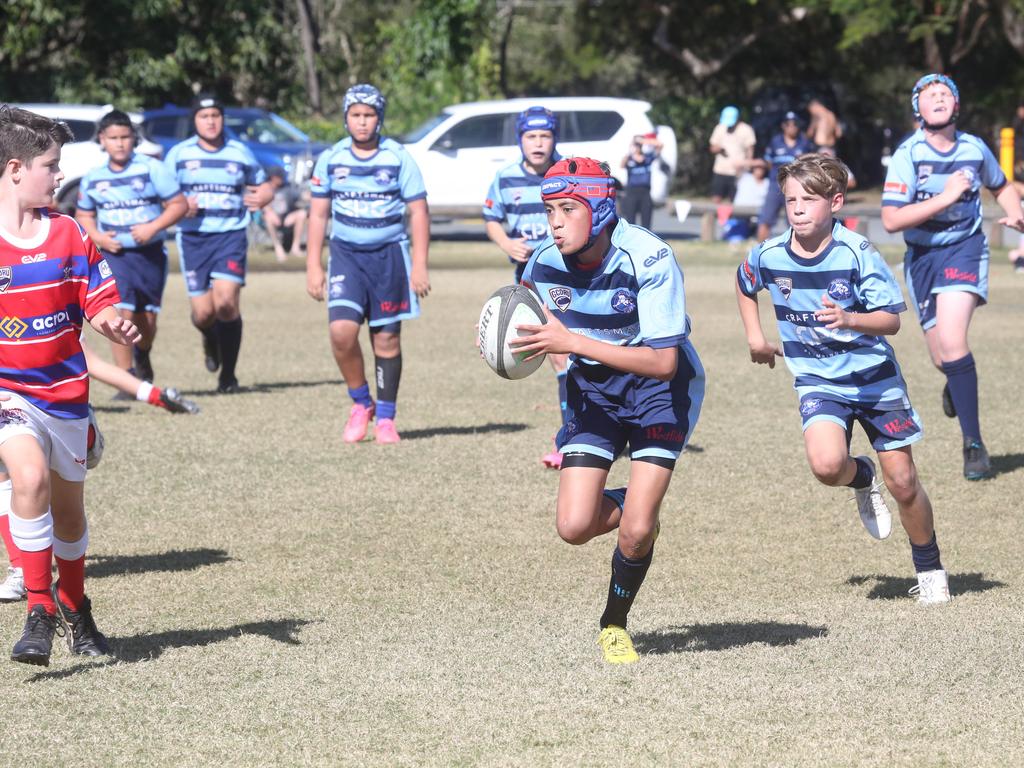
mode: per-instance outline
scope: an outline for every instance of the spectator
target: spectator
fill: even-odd
[[[784,116],[780,125],[781,131],[774,135],[765,150],[764,162],[769,166],[769,189],[758,222],[757,240],[764,241],[769,237],[772,229],[784,204],[784,199],[775,176],[781,167],[792,162],[802,155],[812,152],[813,146],[800,130],[799,117],[795,112],[789,111]]]
[[[757,217],[738,212],[734,209],[743,209],[760,211],[763,206],[769,187],[769,180],[767,176],[767,166],[761,161],[753,161],[748,172],[743,173],[738,179],[736,193],[733,199],[734,215],[727,223],[724,238],[733,242],[749,239],[754,231],[754,221]]]
[[[807,107],[810,119],[806,135],[817,148],[817,152],[833,157],[837,157],[836,145],[843,134],[841,126],[834,112],[818,99],[814,98],[809,102]]]
[[[288,255],[301,259],[301,243],[307,217],[303,196],[298,189],[286,183],[284,169],[279,166],[271,166],[267,171],[268,179],[274,191],[273,199],[260,211],[258,216],[265,228],[272,243],[278,262],[285,262]],[[287,253],[285,247],[291,245]]]
[[[710,152],[715,156],[711,188],[712,201],[717,204],[725,200],[731,200],[736,192],[737,177],[749,164],[753,157],[756,138],[753,128],[740,120],[739,108],[729,105],[721,111],[719,122],[713,131],[709,141]]]
[[[651,173],[653,165],[659,158],[663,146],[655,133],[634,136],[629,153],[622,161],[622,167],[627,168],[627,179],[624,198],[619,205],[622,218],[631,223],[640,225],[646,229],[650,230],[653,208],[651,193]]]

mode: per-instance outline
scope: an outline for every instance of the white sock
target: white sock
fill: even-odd
[[[136,400],[144,402],[148,402],[148,399],[154,387],[152,383],[144,381],[139,385],[136,395]]]
[[[26,520],[14,514],[9,515],[9,521],[12,538],[20,550],[27,552],[34,552],[43,551],[53,543],[52,516],[49,509],[45,514],[36,518]]]
[[[66,542],[54,536],[53,539],[53,550],[55,557],[68,561],[76,560],[81,558],[85,555],[88,543],[88,526],[79,540],[72,542]]]

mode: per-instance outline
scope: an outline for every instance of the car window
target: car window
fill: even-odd
[[[155,137],[183,138],[179,126],[181,121],[181,117],[171,116],[169,117],[159,117],[146,121],[145,126],[145,131],[147,135]]]
[[[91,121],[76,119],[63,120],[70,128],[75,142],[92,141],[96,134],[96,124]]]
[[[565,142],[582,142],[605,141],[612,138],[624,123],[624,118],[616,111],[575,111],[567,113],[559,113],[560,127],[560,133],[559,140]]]
[[[226,118],[226,125],[244,141],[259,144],[267,144],[301,142],[306,140],[303,135],[283,120],[279,122],[272,119],[270,115],[240,116],[228,114]]]
[[[442,148],[453,150],[507,145],[511,143],[507,140],[504,129],[506,118],[506,114],[493,114],[471,117],[466,119],[454,126],[442,136],[438,143]]]
[[[443,112],[430,118],[416,128],[400,137],[399,141],[404,144],[409,144],[414,143],[420,140],[441,123],[450,118],[450,113]]]

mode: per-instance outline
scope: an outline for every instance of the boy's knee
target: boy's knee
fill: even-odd
[[[810,460],[810,465],[812,472],[821,483],[831,486],[839,485],[843,479],[843,475],[847,466],[847,456],[836,457],[815,457]]]
[[[618,544],[620,550],[625,557],[632,560],[642,559],[647,555],[653,545],[654,533],[654,526],[632,526],[619,529]]]
[[[919,485],[915,467],[911,466],[900,470],[884,472],[883,476],[885,484],[890,493],[897,502],[901,504],[910,503],[917,494]]]
[[[12,467],[10,471],[14,495],[23,499],[27,497],[35,503],[43,505],[43,510],[35,514],[29,510],[19,509],[20,516],[34,517],[42,514],[49,505],[49,470],[45,465],[34,462],[28,462]]]
[[[592,537],[590,526],[582,524],[581,521],[572,518],[566,519],[559,517],[556,523],[556,527],[559,537],[567,543],[575,545],[581,545],[587,543]]]

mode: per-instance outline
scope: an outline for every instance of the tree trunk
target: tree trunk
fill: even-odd
[[[318,46],[318,33],[314,23],[309,0],[296,0],[300,26],[300,36],[303,52],[303,60],[306,72],[307,92],[311,109],[316,116],[322,116],[321,96],[315,56]]]

